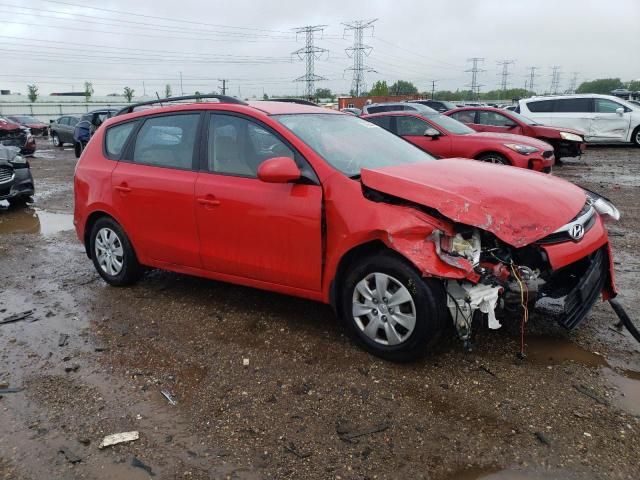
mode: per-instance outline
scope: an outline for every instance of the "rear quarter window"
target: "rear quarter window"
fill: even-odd
[[[105,150],[108,157],[114,159],[119,158],[127,141],[138,122],[129,122],[113,126],[107,129],[105,136]]]
[[[542,101],[535,101],[526,103],[527,107],[530,112],[537,113],[549,113],[553,111],[553,106],[554,100],[544,100]]]

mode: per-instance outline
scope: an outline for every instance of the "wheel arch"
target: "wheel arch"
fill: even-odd
[[[137,258],[139,258],[137,250],[130,235],[125,229],[122,223],[112,214],[104,210],[95,210],[89,214],[85,223],[83,233],[83,242],[86,254],[88,258],[92,259],[92,253],[90,247],[90,234],[96,222],[102,218],[109,218],[118,224],[123,230],[127,236]]]

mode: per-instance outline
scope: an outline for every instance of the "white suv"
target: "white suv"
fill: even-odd
[[[640,147],[640,106],[612,96],[593,94],[546,97],[536,97],[520,100],[517,111],[523,115],[546,125],[582,130],[585,134],[585,139],[589,142],[596,143],[631,142]]]

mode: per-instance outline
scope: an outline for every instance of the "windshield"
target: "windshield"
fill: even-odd
[[[539,123],[525,116],[513,111],[510,111],[510,115],[514,117],[524,123],[528,125],[540,125]]]
[[[273,116],[277,120],[298,137],[333,167],[350,177],[358,177],[362,168],[373,169],[388,166],[434,160],[433,157],[404,140],[376,125],[351,115],[321,114],[292,114]]]
[[[436,115],[428,115],[428,120],[434,123],[438,126],[452,134],[459,135],[464,135],[469,134],[476,133],[474,130],[464,124],[453,118],[440,114]]]

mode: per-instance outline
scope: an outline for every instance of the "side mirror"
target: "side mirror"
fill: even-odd
[[[257,175],[260,180],[267,183],[288,183],[300,179],[301,173],[299,168],[294,161],[294,160],[288,157],[275,157],[263,161],[258,168]]]
[[[424,133],[424,136],[435,138],[441,135],[439,131],[433,128],[427,128]]]
[[[624,108],[621,107],[616,109],[616,113],[620,116],[622,116],[624,113]]]

